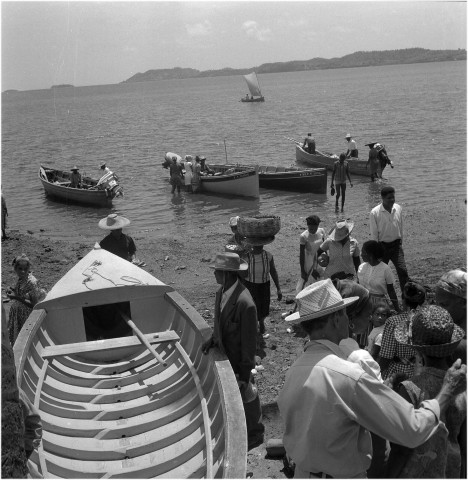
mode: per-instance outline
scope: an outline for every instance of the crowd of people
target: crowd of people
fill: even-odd
[[[199,193],[201,188],[200,177],[208,175],[214,175],[215,172],[206,164],[206,156],[198,156],[186,155],[183,160],[178,155],[167,153],[165,162],[162,163],[162,166],[169,169],[170,176],[171,192],[173,195],[176,191],[180,194],[182,187],[186,192]]]
[[[467,274],[465,269],[455,268],[443,275],[437,284],[433,301],[429,301],[427,288],[409,278],[404,255],[402,207],[395,202],[395,188],[386,186],[381,189],[381,203],[371,210],[369,220],[371,238],[360,247],[355,235],[361,228],[349,219],[338,220],[327,233],[317,214],[306,217],[306,229],[299,236],[298,278],[294,309],[284,315],[285,323],[301,330],[309,337],[303,353],[289,369],[278,399],[284,430],[283,440],[287,462],[295,468],[295,478],[466,478],[466,306]],[[229,246],[236,249],[217,254],[211,265],[219,288],[215,297],[213,335],[201,348],[205,355],[215,346],[227,356],[235,374],[244,408],[249,450],[265,442],[260,399],[253,372],[259,347],[268,337],[265,321],[270,312],[271,276],[279,302],[283,297],[278,273],[272,253],[264,248],[275,238],[246,238],[239,233],[237,216],[228,220],[232,235]],[[24,253],[13,260],[13,267],[18,278],[16,285],[6,293],[12,301],[8,321],[9,340],[12,346],[32,309],[46,294],[32,274],[30,260]],[[131,223],[121,215],[111,214],[99,221],[98,227],[110,232],[100,243],[101,247],[131,262],[143,265],[136,258],[135,241],[121,230]],[[178,171],[177,158],[170,164],[173,190],[179,186],[173,178]],[[396,279],[389,265],[390,260],[396,270],[401,296],[397,296]],[[201,165],[201,158],[195,158],[195,165]]]
[[[300,234],[299,258],[300,276],[297,286],[296,307],[284,316],[286,322],[299,328],[310,337],[302,354],[290,368],[278,399],[284,430],[283,440],[287,463],[295,469],[295,478],[466,478],[466,269],[455,269],[442,276],[437,284],[434,300],[429,301],[426,287],[410,279],[404,258],[402,207],[395,203],[395,188],[387,186],[381,189],[382,202],[370,212],[370,240],[364,242],[361,250],[357,240],[350,235],[356,226],[348,219],[338,220],[327,235],[317,214],[306,217],[307,230]],[[255,368],[255,358],[259,338],[266,338],[264,321],[270,299],[270,274],[277,288],[278,299],[282,298],[278,276],[271,254],[258,245],[252,246],[237,230],[238,216],[229,221],[233,235],[229,242],[237,246],[236,253],[229,251],[218,255],[213,266],[219,289],[216,298],[213,337],[202,347],[205,354],[215,345],[226,354],[238,379],[245,412],[249,450],[263,441],[258,395],[251,369]],[[398,299],[395,277],[389,265],[390,260],[396,270],[401,295]],[[251,278],[258,278],[260,283],[252,288]]]

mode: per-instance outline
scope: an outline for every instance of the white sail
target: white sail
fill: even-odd
[[[250,92],[252,96],[262,96],[261,92],[256,73],[254,71],[253,73],[246,75],[244,75],[244,79],[245,79],[248,86]]]

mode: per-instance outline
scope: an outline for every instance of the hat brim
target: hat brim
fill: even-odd
[[[266,245],[271,243],[275,240],[275,236],[272,236],[268,237],[245,237],[244,242],[246,245],[255,246],[261,246]]]
[[[455,324],[452,334],[451,342],[444,344],[424,345],[420,345],[409,343],[408,336],[408,332],[405,323],[402,323],[396,327],[394,332],[394,336],[397,342],[408,346],[429,356],[440,358],[452,355],[458,345],[463,338],[465,334],[464,330],[462,328]]]
[[[238,269],[228,268],[221,268],[214,263],[212,263],[209,265],[208,266],[213,269],[215,270],[232,271],[244,271],[248,269],[248,264],[245,260],[241,259],[240,260],[240,264]]]
[[[328,237],[332,239],[333,240],[338,241],[342,240],[347,237],[336,238],[336,226]],[[348,235],[345,236],[349,236],[354,228],[354,222],[349,222],[348,224],[347,222],[348,230]]]
[[[119,217],[116,222],[112,225],[107,225],[107,217],[106,217],[102,219],[101,219],[98,224],[99,228],[106,230],[115,230],[123,228],[129,225],[131,221],[124,217]]]
[[[345,308],[349,306],[359,300],[358,295],[353,297],[343,298],[343,302],[338,305],[332,306],[314,313],[309,314],[301,316],[300,312],[296,312],[284,318],[286,322],[299,323],[316,318],[322,317],[334,312]]]

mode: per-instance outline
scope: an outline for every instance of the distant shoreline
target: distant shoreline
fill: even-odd
[[[53,85],[48,88],[25,90],[7,89],[2,94],[40,91],[66,87],[73,88],[105,86],[154,81],[214,77],[221,76],[236,76],[248,74],[254,71],[258,74],[280,73],[337,69],[346,68],[353,68],[416,64],[421,63],[433,63],[459,61],[467,61],[466,49],[450,50],[430,50],[418,48],[400,50],[367,52],[358,52],[339,58],[326,59],[322,58],[317,58],[306,60],[269,63],[254,67],[238,69],[228,68],[213,70],[200,71],[196,69],[175,67],[171,69],[163,69],[149,70],[144,73],[138,73],[126,80],[117,83],[75,86],[70,84]]]

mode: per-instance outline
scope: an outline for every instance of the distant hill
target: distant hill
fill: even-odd
[[[338,58],[327,59],[318,57],[310,60],[299,60],[284,62],[267,63],[256,67],[237,69],[229,68],[201,71],[189,68],[158,69],[136,74],[121,83],[154,81],[159,80],[238,75],[244,75],[254,70],[259,74],[299,71],[345,68],[401,64],[467,60],[466,49],[450,50],[432,50],[420,48],[405,49],[381,51],[357,52]]]

